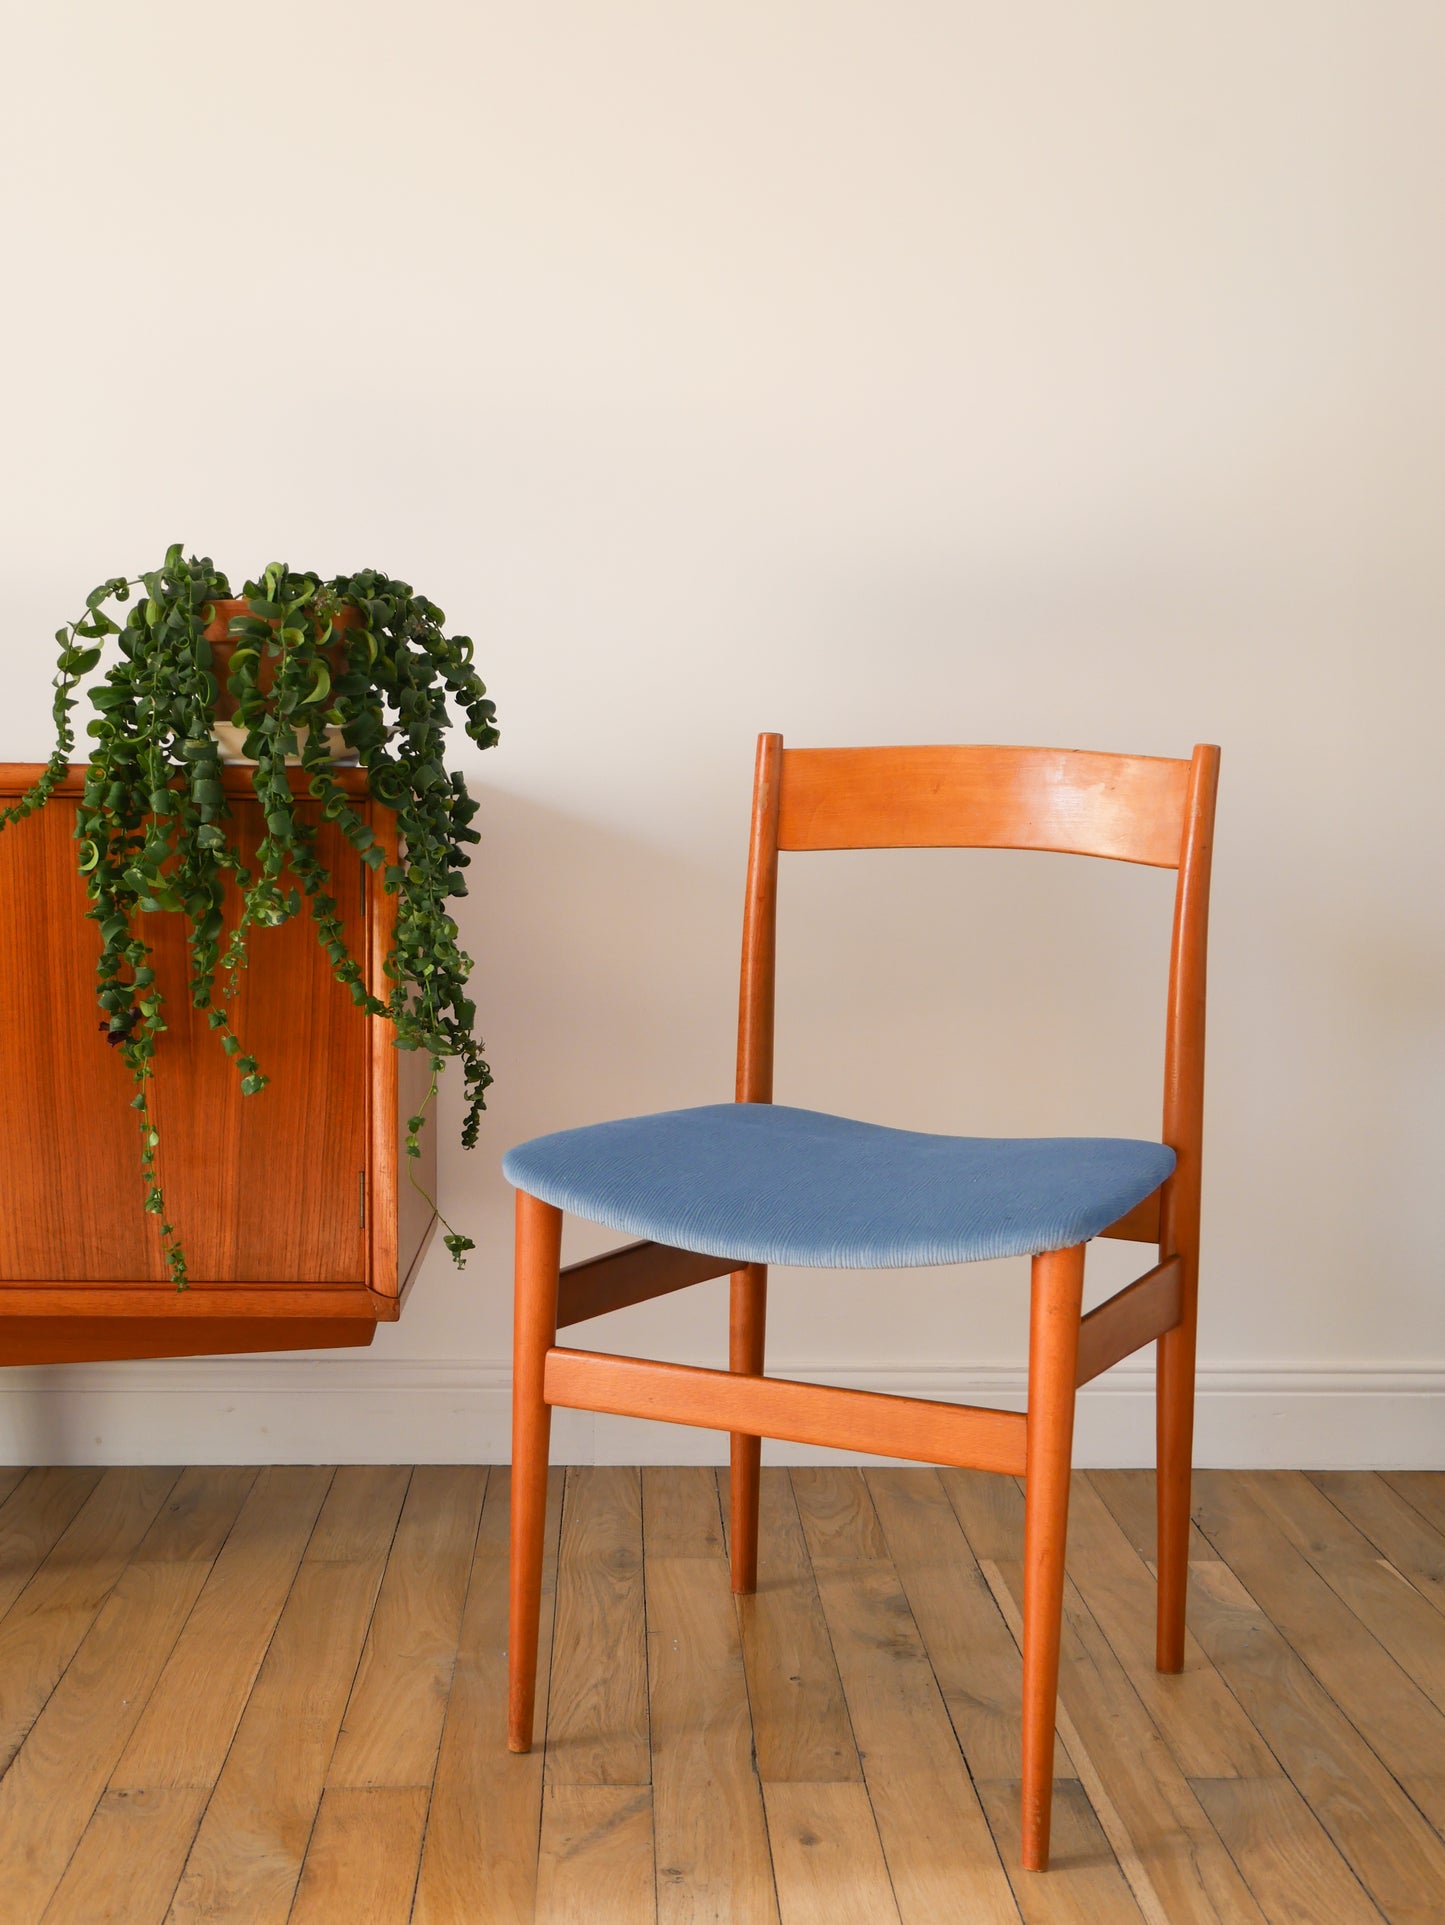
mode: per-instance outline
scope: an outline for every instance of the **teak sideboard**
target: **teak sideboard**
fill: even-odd
[[[251,1097],[190,998],[182,918],[170,914],[144,917],[169,1030],[158,1041],[150,1103],[160,1138],[159,1175],[190,1265],[191,1288],[179,1293],[165,1277],[155,1219],[144,1212],[130,1072],[107,1042],[94,991],[99,932],[89,919],[73,833],[84,771],[74,767],[47,806],[0,833],[0,1365],[369,1344],[379,1320],[395,1320],[436,1221],[407,1174],[403,1128],[429,1081],[424,1055],[395,1049],[391,1023],[364,1015],[334,978],[308,915],[250,933],[250,964],[231,1010],[236,1031],[271,1083]],[[378,995],[396,907],[373,872],[308,802],[350,947]],[[223,783],[243,854],[259,838],[260,812],[245,768],[227,768]],[[392,812],[369,798],[362,772],[344,767],[335,772],[393,862],[397,839]],[[0,765],[0,807],[22,795],[42,772],[38,765]],[[436,1117],[428,1116],[416,1178],[434,1196]]]

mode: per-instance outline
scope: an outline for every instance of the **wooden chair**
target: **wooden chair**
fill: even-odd
[[[760,1439],[766,1436],[1024,1476],[1026,1489],[1022,1757],[1022,1855],[1025,1868],[1046,1869],[1075,1388],[1157,1339],[1158,1668],[1182,1668],[1193,1418],[1208,893],[1219,750],[1200,745],[1189,761],[1000,746],[788,750],[770,733],[758,745],[743,941],[736,1103],[561,1132],[509,1151],[503,1166],[517,1188],[509,1745],[526,1752],[532,1739],[550,1410],[554,1405],[665,1420],[731,1432],[731,1579],[736,1593],[756,1588]],[[778,852],[918,846],[1050,849],[1177,870],[1167,1014],[1162,1144],[1096,1139],[968,1139],[918,1135],[771,1105]],[[775,1379],[763,1375],[767,1261],[877,1267],[1024,1253],[1032,1257],[1027,1413],[1011,1413]],[[558,1347],[557,1329],[724,1274],[732,1275],[729,1372]],[[1087,1316],[1081,1315],[1085,1243],[1099,1234],[1158,1244],[1158,1263]],[[646,1239],[559,1271],[562,1213],[568,1208]]]

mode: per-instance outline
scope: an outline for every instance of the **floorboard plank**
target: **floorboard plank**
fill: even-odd
[[[1445,1629],[1436,1610],[1394,1566],[1380,1557],[1375,1545],[1301,1473],[1272,1471],[1239,1475],[1239,1488],[1266,1516],[1440,1713],[1445,1711]],[[1445,1728],[1436,1733],[1441,1772],[1445,1772]]]
[[[180,1474],[174,1467],[105,1470],[0,1623],[0,1772],[6,1769],[140,1543],[172,1491]]]
[[[547,1727],[546,1780],[555,1784],[643,1784],[650,1783],[640,1473],[635,1467],[574,1467],[567,1472],[559,1547],[553,1659]]]
[[[1271,1925],[1296,1925],[1297,1920],[1328,1921],[1328,1925],[1378,1925],[1379,1913],[1290,1780],[1279,1776],[1258,1780],[1236,1777],[1214,1780],[1193,1779],[1192,1786]]]
[[[0,1508],[0,1620],[7,1613],[93,1491],[102,1473],[98,1468],[37,1468],[27,1472]]]
[[[185,1868],[169,1916],[174,1925],[235,1921],[235,1925],[284,1925],[292,1903],[345,1705],[350,1692],[408,1480],[389,1467],[349,1467],[337,1472],[255,1683]],[[336,1555],[339,1547],[367,1554],[354,1560]]]
[[[926,1648],[970,1771],[976,1780],[1016,1780],[1020,1771],[1022,1675],[1020,1652],[960,1526],[936,1471],[873,1469],[866,1478],[901,1584]],[[1061,1738],[1056,1748],[1055,1778],[1077,1777]]]
[[[1278,1775],[1278,1764],[1192,1635],[1186,1632],[1184,1671],[1162,1675],[1155,1666],[1157,1588],[1153,1574],[1141,1560],[1085,1473],[1072,1479],[1066,1565],[1069,1572],[1149,1714],[1188,1778],[1267,1777]]]
[[[331,1468],[270,1466],[260,1472],[111,1778],[113,1789],[133,1791],[186,1787],[210,1790],[218,1776],[332,1479]]]
[[[1072,1758],[1139,1908],[1154,1925],[1239,1925],[1262,1917],[1228,1853],[1073,1583],[1066,1580],[1062,1641],[1059,1715]],[[1022,1567],[985,1562],[983,1566],[1017,1637],[1022,1637]]]
[[[843,1781],[811,1783],[791,1781],[766,1784],[764,1792],[782,1925],[898,1925],[899,1917],[867,1792],[861,1784]]]
[[[890,1545],[880,1523],[864,1471],[844,1466],[797,1467],[789,1472],[810,1559],[815,1572],[832,1565],[853,1566],[869,1563],[891,1563]]]
[[[748,1683],[759,1775],[765,1783],[850,1781],[861,1784],[862,1774],[831,1645],[824,1624],[787,1470],[768,1468],[761,1473],[758,1578],[758,1592],[736,1599]]]
[[[451,1680],[486,1483],[484,1468],[427,1466],[416,1469],[406,1497],[356,1679],[327,1777],[329,1787],[426,1786],[432,1781]]]
[[[1201,1530],[1298,1657],[1359,1732],[1367,1731],[1370,1746],[1437,1831],[1445,1830],[1445,1717],[1283,1532],[1262,1499],[1262,1473],[1196,1473],[1195,1517]]]
[[[537,1745],[521,1757],[507,1751],[506,1733],[510,1471],[503,1468],[492,1471],[487,1487],[449,1701],[439,1750],[414,1912],[415,1925],[531,1925],[535,1904],[552,1629],[564,1472],[549,1473],[537,1683]]]
[[[1222,1559],[1195,1565],[1192,1610],[1196,1636],[1340,1852],[1392,1925],[1439,1925],[1438,1895],[1445,1891],[1445,1846],[1355,1728]]]
[[[726,1557],[716,1470],[707,1466],[644,1467],[641,1474],[645,1555],[658,1558]]]
[[[807,1548],[823,1554],[814,1574],[897,1907],[906,1925],[1016,1925],[1019,1914],[923,1644],[859,1472],[828,1469],[793,1478]],[[852,1563],[843,1554],[850,1546],[859,1553]]]
[[[1445,1535],[1445,1472],[1435,1471],[1406,1470],[1381,1472],[1382,1478],[1398,1495],[1412,1506],[1437,1531]]]
[[[1136,1551],[1152,1569],[1156,1558],[1156,1480],[1153,1472],[1144,1470],[1113,1470],[1088,1472],[1089,1480],[1101,1496]],[[1190,1564],[1213,1561],[1217,1554],[1200,1534],[1196,1525],[1190,1524],[1188,1555]]]
[[[1139,1925],[1143,1917],[1084,1791],[1077,1780],[1055,1783],[1050,1868],[1046,1877],[1021,1870],[1021,1782],[1016,1779],[981,1781],[978,1790],[1025,1925]]]
[[[427,1787],[328,1787],[322,1798],[287,1925],[408,1925],[427,1811]]]
[[[738,1624],[725,1560],[715,1557],[653,1557],[648,1537],[646,1572],[653,1790],[652,1814],[656,1856],[658,1917],[666,1925],[772,1925],[777,1913],[761,1789],[753,1761],[751,1720]]]
[[[111,1790],[103,1794],[44,1916],[44,1925],[162,1925],[208,1797],[206,1789],[188,1788],[135,1791]]]
[[[252,1468],[184,1471],[113,1589],[0,1782],[0,1862],[5,1868],[3,1906],[7,1925],[29,1925],[40,1919],[99,1803],[112,1770],[257,1473]]]
[[[1077,1478],[1072,1492],[1052,1872],[1027,1876],[1018,1865],[1018,1712],[1023,1496],[1019,1480],[969,1472],[821,1467],[764,1473],[759,1595],[733,1599],[726,1560],[725,1478],[703,1468],[602,1469],[549,1478],[535,1751],[517,1758],[505,1746],[509,1475],[504,1469],[354,1467],[0,1473],[0,1733],[8,1716],[14,1755],[0,1778],[0,1916],[6,1925],[534,1925],[537,1919],[672,1925],[947,1925],[952,1918],[1029,1925],[1367,1925],[1440,1925],[1445,1908],[1445,1543],[1445,1478],[1422,1473],[1197,1473],[1185,1672],[1154,1673],[1153,1475],[1103,1472]]]
[[[657,1918],[650,1786],[636,1785],[548,1783],[543,1800],[536,1913],[537,1925],[650,1925]]]
[[[1315,1487],[1373,1544],[1386,1563],[1413,1585],[1439,1613],[1445,1614],[1445,1534],[1427,1522],[1425,1518],[1377,1473],[1315,1473],[1308,1474]]]

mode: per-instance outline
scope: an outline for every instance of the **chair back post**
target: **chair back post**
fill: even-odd
[[[1166,1025],[1162,1140],[1176,1151],[1177,1167],[1162,1189],[1160,1207],[1160,1256],[1184,1256],[1184,1324],[1192,1330],[1197,1281],[1196,1264],[1200,1216],[1206,990],[1207,931],[1219,749],[1201,744],[1194,749],[1185,800],[1171,948]]]
[[[782,734],[764,733],[758,737],[743,930],[739,1014],[736,1101],[755,1103],[771,1102],[773,1088],[778,832],[783,762]]]

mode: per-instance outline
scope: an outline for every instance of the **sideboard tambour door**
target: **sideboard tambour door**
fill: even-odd
[[[237,1033],[272,1081],[259,1095],[243,1097],[236,1071],[189,997],[187,956],[179,917],[144,917],[170,1029],[158,1042],[152,1091],[161,1180],[196,1283],[365,1284],[369,1276],[361,1194],[368,1161],[370,1045],[366,1020],[334,979],[306,909],[281,928],[251,931],[249,967],[232,1012]],[[102,1033],[93,973],[99,942],[76,867],[74,798],[64,795],[0,835],[0,1143],[0,1284],[34,1281],[153,1285],[166,1281],[155,1222],[143,1212],[130,1075]],[[331,825],[321,825],[320,842],[353,953],[366,965],[368,936],[362,865]],[[231,806],[244,853],[255,847],[260,805],[232,795]]]

